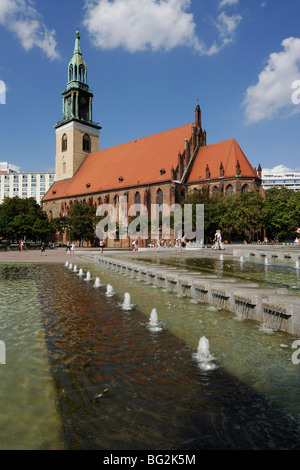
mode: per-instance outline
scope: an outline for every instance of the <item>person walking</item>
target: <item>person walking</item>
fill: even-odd
[[[100,254],[103,254],[104,245],[104,241],[102,240],[101,239],[99,244],[100,246]]]

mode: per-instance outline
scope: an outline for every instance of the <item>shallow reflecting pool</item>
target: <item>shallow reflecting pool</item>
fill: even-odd
[[[0,427],[2,431],[0,449],[43,448],[134,450],[260,449],[299,448],[300,401],[299,382],[300,366],[293,365],[291,344],[295,338],[282,334],[267,335],[251,322],[235,320],[233,315],[188,300],[102,268],[95,264],[82,263],[77,267],[90,274],[89,280],[63,265],[0,265],[1,296],[0,307],[0,338],[7,346],[7,362],[0,366],[1,400]],[[203,371],[195,355],[199,341],[204,335],[208,340],[216,369]],[[149,321],[153,307],[157,310],[160,329],[151,328]],[[123,302],[129,292],[131,309],[124,309]],[[112,286],[114,295],[107,295],[107,284]],[[96,276],[102,284],[95,288]]]
[[[288,289],[294,294],[300,294],[300,269],[298,264],[288,261],[276,261],[261,259],[263,260],[257,260],[250,258],[240,258],[226,257],[226,254],[209,258],[205,256],[195,256],[195,258],[180,256],[180,252],[177,256],[163,257],[158,256],[142,257],[142,261],[169,266],[183,267],[188,270],[195,272],[206,274],[213,274],[225,278],[234,278],[238,281],[247,281],[256,283],[263,287],[280,287]]]

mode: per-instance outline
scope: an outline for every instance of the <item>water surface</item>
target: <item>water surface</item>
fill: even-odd
[[[192,303],[188,300],[89,263],[83,263],[77,267],[91,273],[91,281],[86,281],[62,265],[21,265],[0,266],[1,285],[6,282],[7,296],[1,304],[0,339],[7,341],[7,357],[14,368],[21,359],[20,350],[28,348],[28,360],[22,374],[11,374],[6,382],[0,418],[2,426],[6,427],[6,441],[1,440],[2,448],[61,448],[61,438],[66,449],[131,450],[266,449],[297,448],[299,441],[300,398],[298,389],[300,368],[291,364],[291,345],[293,338],[285,334],[267,335],[251,322],[238,322],[228,312],[211,310],[208,305]],[[217,369],[203,372],[194,356],[201,336],[208,337]],[[152,308],[156,310],[163,329],[156,333],[148,327]],[[16,412],[22,419],[26,415],[22,434],[13,434]],[[124,293],[130,293],[133,310],[122,310]],[[8,373],[6,365],[0,366],[1,384]],[[115,292],[113,297],[105,296],[107,284],[111,284]],[[95,276],[99,276],[103,286],[94,288]],[[10,343],[11,335],[18,330],[18,340]]]

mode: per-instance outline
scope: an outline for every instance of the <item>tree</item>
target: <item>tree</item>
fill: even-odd
[[[95,241],[95,232],[96,226],[100,218],[96,216],[96,208],[85,203],[80,203],[76,200],[70,211],[70,215],[68,225],[68,234],[70,239],[74,241],[79,241],[81,247],[83,240],[91,242]]]
[[[47,215],[42,209],[40,205],[33,198],[21,199],[18,196],[13,198],[5,198],[3,202],[0,206],[0,234],[6,238],[10,242],[24,238],[36,241],[41,239],[46,240],[51,232],[51,226],[48,220]]]
[[[271,238],[278,236],[279,240],[290,239],[295,239],[295,231],[300,222],[300,193],[291,189],[284,187],[280,188],[272,188],[266,191],[266,199],[263,210],[263,215],[264,225],[268,237]]]
[[[189,195],[184,202],[189,203],[193,205],[198,204],[204,204],[204,217],[205,241],[212,240],[217,229],[222,230],[223,239],[227,239],[232,241],[244,239],[246,232],[250,240],[254,238],[258,226],[261,226],[263,220],[262,213],[262,209],[264,201],[261,195],[254,192],[250,192],[239,194],[235,194],[227,196],[217,193],[209,196],[207,189],[203,189]]]

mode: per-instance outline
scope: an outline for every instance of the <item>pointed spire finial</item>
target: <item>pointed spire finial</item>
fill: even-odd
[[[80,44],[80,35],[78,25],[76,28],[75,43],[73,55],[82,55]]]

